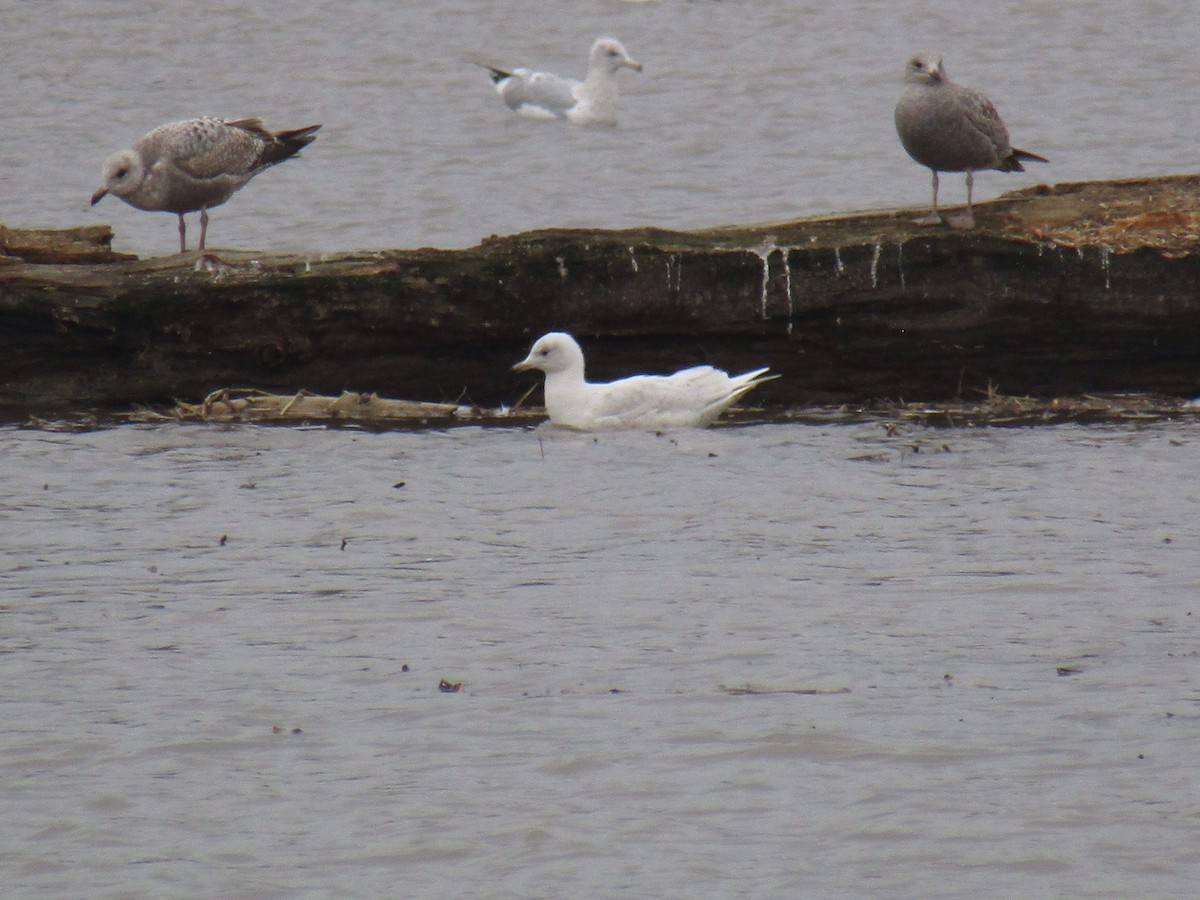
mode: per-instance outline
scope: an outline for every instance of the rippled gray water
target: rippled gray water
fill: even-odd
[[[562,435],[517,428],[383,433],[250,427],[131,426],[74,434],[3,428],[0,589],[0,867],[10,896],[837,897],[1189,896],[1200,870],[1194,846],[1200,811],[1198,425],[885,432],[879,425],[763,425],[673,434]]]
[[[980,198],[1039,182],[1193,171],[1196,165],[1194,50],[1200,43],[1200,18],[1186,2],[1032,0],[858,3],[705,0],[628,3],[611,0],[443,0],[300,5],[274,0],[191,3],[69,2],[6,4],[1,38],[5,94],[0,159],[0,221],[9,226],[114,224],[119,248],[149,255],[175,252],[174,217],[136,211],[112,198],[88,210],[104,159],[161,123],[199,114],[264,116],[276,128],[324,122],[318,141],[300,159],[268,172],[212,215],[213,246],[324,251],[425,245],[466,246],[486,236],[545,226],[703,226],[928,202],[929,175],[903,154],[891,118],[907,55],[926,45],[942,50],[951,76],[988,91],[1009,124],[1016,144],[1053,160],[1022,175],[985,174],[977,179]],[[622,125],[616,130],[583,130],[518,118],[503,107],[475,60],[581,74],[589,43],[600,34],[616,34],[647,67],[643,74],[622,73]],[[945,202],[963,202],[962,178],[946,178]]]

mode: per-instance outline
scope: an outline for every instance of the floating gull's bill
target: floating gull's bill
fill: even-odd
[[[197,248],[204,251],[209,209],[223,203],[261,171],[290,158],[314,140],[318,125],[271,133],[257,117],[230,121],[206,117],[165,124],[155,129],[136,142],[131,149],[118,152],[105,161],[102,186],[91,198],[92,206],[111,193],[139,210],[175,212],[179,219],[180,253],[187,251],[184,214],[199,210],[201,229]]]
[[[525,116],[546,119],[562,118],[579,125],[616,125],[617,119],[618,85],[616,77],[620,68],[628,67],[640,72],[643,64],[632,59],[618,40],[602,37],[592,45],[586,77],[582,82],[526,68],[507,69],[485,66],[491,73],[497,92],[510,108]]]
[[[554,425],[584,431],[631,429],[649,430],[702,427],[708,425],[743,395],[758,385],[779,376],[764,376],[768,369],[763,368],[732,377],[708,365],[689,368],[668,376],[638,375],[608,383],[590,383],[585,380],[584,355],[572,335],[554,331],[537,339],[526,359],[513,366],[517,370],[540,370],[545,373],[545,404],[550,420]]]
[[[966,172],[967,213],[947,220],[952,227],[968,229],[974,227],[972,196],[974,171],[993,169],[1008,172],[1024,171],[1021,161],[1049,162],[1045,158],[1033,153],[1011,147],[1006,127],[990,100],[982,92],[954,83],[947,75],[940,56],[924,50],[911,58],[906,69],[906,86],[895,108],[895,124],[903,147],[912,158],[932,170],[933,204],[931,213],[915,221],[923,225],[939,224],[942,220],[937,206],[938,172]]]

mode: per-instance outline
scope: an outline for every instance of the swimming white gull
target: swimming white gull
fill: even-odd
[[[491,73],[497,92],[508,107],[525,116],[546,119],[560,118],[579,125],[615,125],[617,121],[618,85],[616,75],[623,66],[641,72],[642,64],[631,58],[619,41],[611,38],[600,38],[591,47],[586,77],[580,81],[526,68],[505,69],[485,65]]]
[[[707,365],[688,368],[670,375],[637,375],[607,383],[586,382],[583,351],[572,336],[561,332],[551,332],[539,338],[526,358],[513,367],[517,370],[540,370],[545,373],[545,406],[551,422],[558,426],[584,431],[627,429],[655,430],[702,427],[709,424],[741,397],[756,386],[777,376],[763,377],[768,370],[764,368],[733,376]]]

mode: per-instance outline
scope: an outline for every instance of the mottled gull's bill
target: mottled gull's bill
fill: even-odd
[[[710,366],[697,366],[666,376],[638,375],[607,383],[590,383],[585,380],[584,355],[571,334],[551,332],[538,339],[525,359],[514,366],[515,370],[542,370],[545,374],[545,404],[550,420],[554,425],[584,431],[631,429],[653,430],[702,427],[708,425],[743,395],[758,385],[777,376],[763,377],[768,370],[763,368],[732,377]]]
[[[93,205],[110,193],[141,210],[173,212],[179,216],[180,253],[186,251],[185,213],[199,210],[201,227],[198,249],[204,250],[209,208],[220,205],[263,170],[292,157],[314,140],[318,125],[271,133],[257,117],[230,121],[205,117],[165,124],[139,139],[131,149],[118,152],[107,160],[103,169],[103,184],[90,199]]]
[[[948,219],[950,226],[960,228],[974,228],[972,197],[974,171],[993,169],[1008,172],[1023,171],[1022,160],[1049,162],[1045,158],[1033,153],[1011,147],[1006,127],[990,100],[980,92],[949,80],[939,55],[923,50],[911,58],[906,68],[906,86],[895,108],[895,124],[903,147],[913,159],[932,170],[933,200],[931,213],[915,221],[926,226],[942,222],[937,203],[938,172],[966,172],[967,210],[965,214]]]
[[[591,48],[586,76],[580,81],[526,68],[505,69],[484,65],[491,73],[497,92],[510,108],[525,116],[546,119],[560,118],[579,125],[615,125],[617,121],[618,86],[616,76],[620,68],[628,67],[641,72],[642,64],[632,59],[618,40],[601,37]]]

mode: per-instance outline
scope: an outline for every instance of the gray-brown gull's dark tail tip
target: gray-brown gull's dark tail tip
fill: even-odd
[[[1004,161],[1004,166],[1000,171],[1015,172],[1021,172],[1025,171],[1021,161],[1030,161],[1046,163],[1050,162],[1047,158],[1031,152],[1015,148],[1013,148],[1011,154]]]

